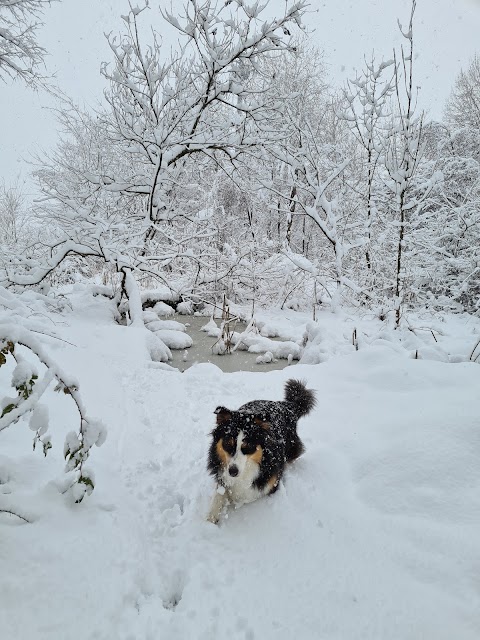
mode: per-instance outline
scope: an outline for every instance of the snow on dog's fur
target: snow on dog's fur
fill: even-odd
[[[208,519],[212,522],[217,523],[223,510],[229,503],[239,505],[254,501],[260,497],[274,493],[277,489],[286,465],[300,456],[305,449],[297,433],[297,423],[299,418],[308,414],[316,403],[314,391],[307,389],[302,381],[290,379],[285,383],[285,399],[281,401],[255,400],[245,404],[235,411],[220,406],[215,410],[217,425],[213,431],[208,460],[208,470],[217,480],[217,491],[214,497]]]

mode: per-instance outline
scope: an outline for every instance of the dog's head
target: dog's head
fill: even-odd
[[[211,455],[217,459],[217,465],[211,464],[211,469],[216,472],[217,476],[221,476],[227,485],[231,484],[235,478],[239,478],[246,473],[253,474],[257,473],[262,460],[271,427],[270,419],[267,413],[252,413],[241,411],[232,411],[220,405],[215,411],[217,424],[212,433],[213,438]]]

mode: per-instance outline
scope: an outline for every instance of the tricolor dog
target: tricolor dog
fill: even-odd
[[[208,518],[212,523],[217,523],[223,510],[228,504],[241,505],[275,492],[282,477],[286,464],[298,458],[305,449],[297,433],[297,423],[299,418],[307,415],[315,407],[315,391],[307,389],[304,383],[290,378],[285,385],[285,399],[281,401],[255,400],[244,404],[237,411],[220,406],[216,409],[216,426],[212,432],[212,442],[209,450],[208,469],[217,481],[217,489]]]

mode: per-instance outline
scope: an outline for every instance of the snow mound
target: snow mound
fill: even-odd
[[[145,323],[148,329],[154,332],[161,330],[173,330],[175,331],[186,332],[186,328],[184,324],[181,323],[174,320],[159,320],[157,315],[156,320]]]
[[[175,302],[179,300],[179,296],[173,292],[167,287],[162,287],[152,290],[143,290],[141,293],[141,300],[144,305],[147,302],[157,302],[164,301]]]
[[[147,331],[145,335],[146,335],[146,343],[148,351],[152,361],[157,362],[166,362],[172,359],[172,355],[169,348],[163,340],[157,334]]]
[[[270,338],[274,338],[279,337],[279,333],[277,328],[270,323],[260,321],[256,321],[256,325],[259,331],[262,336]]]
[[[108,298],[113,299],[114,293],[113,287],[104,285],[100,285],[92,285],[89,287],[91,292],[93,296],[104,296]]]
[[[178,304],[176,308],[177,313],[181,314],[182,315],[189,315],[193,314],[194,307],[192,302],[190,301],[183,301]]]
[[[266,354],[261,355],[256,358],[256,363],[259,364],[267,364],[273,361],[274,361],[274,357],[272,353],[268,351],[264,353]]]
[[[192,346],[193,342],[192,338],[187,334],[183,332],[174,330],[163,329],[155,331],[154,335],[161,339],[161,341],[171,349],[186,349]]]
[[[288,359],[290,355],[292,359],[300,359],[302,352],[302,348],[296,343],[292,341],[275,341],[257,334],[249,333],[240,338],[242,344],[246,346],[251,353],[271,353],[274,358],[279,358]]]
[[[210,320],[203,326],[202,326],[200,330],[206,332],[209,337],[219,337],[221,333],[221,330],[217,325],[214,319],[210,317]]]
[[[216,343],[212,346],[212,354],[217,355],[223,355],[227,352],[227,348],[223,339],[219,338]]]
[[[342,332],[334,331],[320,322],[311,322],[306,325],[304,340],[305,346],[300,362],[304,364],[316,364],[324,362],[337,355],[346,355],[350,353],[372,347],[379,347],[399,354],[409,358],[450,363],[468,361],[468,354],[448,350],[441,345],[439,340],[440,336],[436,337],[434,331],[403,328],[382,328],[376,331],[369,327],[367,331],[351,325],[349,329],[343,328]]]
[[[349,353],[355,352],[356,349],[353,343],[353,338],[340,335],[334,333],[320,323],[311,322],[307,324],[304,338],[305,346],[300,361],[303,364],[318,364],[326,361],[334,355],[345,355]]]
[[[158,316],[163,317],[168,317],[174,315],[175,312],[173,308],[169,305],[162,301],[158,301],[154,306],[153,309],[157,314]]]
[[[157,313],[151,310],[145,310],[142,315],[144,323],[146,324],[160,320],[159,319],[159,317]]]

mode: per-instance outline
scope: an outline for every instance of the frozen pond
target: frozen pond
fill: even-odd
[[[256,360],[259,354],[242,350],[238,350],[231,354],[219,355],[212,354],[212,348],[217,340],[200,329],[208,323],[209,318],[204,316],[188,316],[176,315],[172,318],[188,327],[187,332],[193,340],[193,345],[186,352],[182,350],[172,350],[173,359],[168,363],[182,371],[199,362],[211,362],[225,372],[248,371],[263,372],[282,369],[289,366],[286,359],[281,359],[265,364],[257,364]],[[242,332],[246,327],[245,323],[238,322],[235,327],[236,332]],[[215,321],[220,325],[220,320]]]

